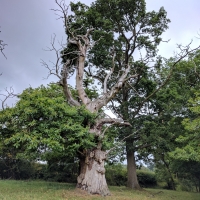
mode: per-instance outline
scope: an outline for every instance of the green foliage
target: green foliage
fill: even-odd
[[[174,178],[174,174],[163,164],[162,166],[159,162],[159,166],[157,163],[157,167],[155,171],[155,175],[157,182],[164,183],[164,184],[163,188],[166,189],[175,190],[177,185],[177,183],[175,179]]]
[[[195,120],[196,118],[198,122],[198,114],[192,111],[192,106],[197,108],[199,99],[198,96],[195,100],[195,91],[199,91],[199,77],[196,73],[200,70],[197,64],[199,63],[199,52],[196,52],[193,56],[192,61],[190,57],[186,60],[180,62],[174,70],[170,80],[166,85],[166,86],[159,91],[152,100],[152,107],[157,115],[147,117],[144,123],[144,130],[147,135],[148,141],[151,142],[151,146],[148,152],[152,152],[155,164],[157,177],[159,181],[166,182],[168,188],[175,188],[177,183],[174,174],[178,174],[175,167],[176,162],[184,161],[187,162],[198,161],[199,157],[198,138],[199,138],[198,131],[193,128],[198,126]],[[160,67],[162,75],[165,77],[173,60],[172,58],[165,63],[164,70]],[[179,180],[184,179],[188,181],[190,180],[183,177],[184,174],[180,174]],[[192,97],[189,106],[187,101]],[[196,171],[195,167],[190,166]],[[195,68],[194,61],[196,64],[196,70]],[[145,155],[146,152],[141,152]],[[187,174],[190,174],[189,169]],[[182,167],[184,169],[184,163]]]
[[[137,170],[137,175],[139,183],[141,187],[153,187],[157,185],[157,182],[156,177],[154,172],[143,170]]]
[[[176,141],[181,144],[181,146],[176,148],[176,150],[170,154],[170,155],[176,159],[177,159],[185,161],[196,161],[200,162],[200,145],[199,141],[200,135],[199,130],[200,124],[200,120],[199,116],[200,112],[200,103],[199,105],[200,99],[200,93],[198,92],[195,93],[195,98],[191,98],[189,101],[190,106],[189,107],[190,111],[195,115],[191,116],[191,118],[186,118],[183,120],[183,124],[186,130],[184,134],[178,137]]]
[[[191,180],[187,179],[180,179],[179,181],[179,185],[177,186],[177,190],[185,191],[190,192],[194,192],[195,190],[194,184]]]
[[[187,161],[178,159],[174,159],[173,163],[172,164],[172,169],[173,171],[176,175],[180,185],[180,189],[184,190],[185,191],[193,191],[200,192],[200,162],[194,161]]]
[[[117,186],[125,186],[126,184],[127,177],[127,173],[126,166],[124,166],[120,164],[115,164],[111,165],[107,165],[105,166],[106,170],[106,178],[108,185]]]
[[[62,153],[67,152],[68,157],[75,155],[78,149],[90,148],[95,145],[93,135],[88,133],[88,129],[87,125],[94,123],[95,114],[93,115],[83,107],[76,108],[68,105],[65,101],[61,87],[57,85],[52,84],[47,87],[42,86],[35,89],[29,88],[23,91],[23,93],[18,97],[20,98],[15,107],[5,109],[0,112],[0,137],[2,137],[1,142],[3,146],[12,145],[18,150],[18,156],[24,157],[25,155],[29,158],[46,159],[52,153]]]

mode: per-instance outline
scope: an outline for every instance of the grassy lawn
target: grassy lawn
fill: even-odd
[[[156,200],[167,200],[171,199],[178,200],[200,200],[200,194],[196,193],[182,192],[178,191],[174,191],[155,189],[146,189],[142,191],[134,191],[127,189],[124,187],[109,187],[112,194],[111,196],[103,197],[95,195],[89,195],[85,192],[81,190],[75,189],[75,185],[73,184],[60,183],[39,181],[22,181],[4,180],[0,180],[0,200],[83,200],[99,200],[103,199],[110,200],[147,200],[151,199]]]

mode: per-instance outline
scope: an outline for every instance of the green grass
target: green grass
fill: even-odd
[[[89,195],[85,192],[81,190],[76,189],[74,184],[61,183],[38,181],[24,181],[4,180],[0,180],[0,200],[83,200],[99,200],[103,199],[110,200],[147,200],[151,199],[156,200],[170,200],[168,199],[181,200],[185,199],[190,200],[200,200],[200,194],[196,193],[183,192],[177,191],[164,190],[156,189],[146,189],[142,191],[138,191],[130,190],[124,187],[110,187],[110,192],[111,190],[112,195],[105,198],[97,195]]]

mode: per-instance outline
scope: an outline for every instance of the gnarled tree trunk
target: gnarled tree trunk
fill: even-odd
[[[110,195],[105,177],[105,169],[104,164],[106,157],[106,152],[99,149],[94,149],[96,150],[87,151],[84,161],[83,157],[80,161],[81,166],[80,173],[80,174],[77,179],[77,187],[87,191],[91,194],[99,194],[103,196]]]

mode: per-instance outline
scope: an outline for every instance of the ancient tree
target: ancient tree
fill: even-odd
[[[117,1],[111,0],[106,1],[102,0],[98,0],[89,7],[79,2],[75,4],[71,2],[70,6],[66,6],[64,1],[55,1],[59,9],[54,9],[59,18],[63,19],[65,29],[67,36],[67,44],[61,44],[61,50],[55,49],[55,36],[52,41],[52,48],[48,49],[56,52],[57,59],[53,68],[43,61],[43,65],[49,69],[49,75],[55,75],[59,78],[59,83],[62,87],[67,101],[70,105],[78,108],[84,105],[89,112],[96,114],[95,124],[85,119],[84,126],[89,127],[89,133],[95,136],[96,147],[88,149],[79,149],[77,153],[80,160],[80,173],[77,179],[77,186],[91,193],[96,194],[108,195],[109,191],[106,183],[104,163],[109,151],[102,146],[106,130],[105,126],[112,125],[125,126],[129,126],[127,115],[118,115],[117,119],[108,117],[102,112],[103,108],[113,102],[114,107],[122,102],[129,102],[129,90],[133,93],[134,87],[142,78],[143,72],[151,70],[152,66],[146,67],[150,62],[157,66],[159,61],[157,63],[154,59],[157,53],[157,47],[162,41],[161,35],[168,27],[169,19],[166,18],[166,12],[163,7],[157,12],[146,12],[146,5],[145,1],[137,1],[121,0]],[[162,86],[158,87],[142,100],[141,105],[136,109],[139,111],[145,101],[149,98],[165,84],[163,80]],[[128,166],[133,165],[134,153],[128,146],[127,153],[129,159]],[[181,51],[174,65],[188,54],[188,48]],[[96,89],[98,95],[91,95],[90,91],[92,83],[100,85]],[[69,84],[69,78],[74,79],[76,84],[74,92]],[[128,113],[128,107],[123,107],[124,113]],[[69,7],[73,13],[69,15]],[[128,136],[124,135],[126,139],[128,145]],[[134,131],[130,128],[130,134]]]
[[[108,82],[115,68],[115,52],[110,49],[110,55],[108,55],[110,61],[108,69],[103,71],[104,80],[101,81],[103,90],[101,94],[96,98],[90,98],[86,91],[84,81],[87,75],[91,75],[91,68],[87,64],[91,49],[99,42],[101,42],[101,36],[95,41],[92,36],[94,29],[86,26],[82,27],[77,27],[77,21],[81,18],[77,15],[68,15],[68,11],[69,7],[64,4],[62,0],[61,2],[55,1],[60,9],[54,10],[58,13],[62,13],[59,17],[63,19],[67,35],[67,44],[59,56],[59,50],[56,50],[54,46],[54,38],[52,42],[52,50],[55,50],[57,57],[57,61],[53,69],[49,67],[46,63],[42,63],[49,69],[49,75],[54,74],[59,78],[59,84],[62,85],[67,102],[72,106],[79,107],[83,105],[92,113],[96,113],[97,115],[95,122],[96,123],[90,124],[90,121],[86,121],[85,126],[89,127],[89,134],[95,135],[96,147],[91,149],[80,149],[78,152],[78,156],[80,160],[80,173],[77,179],[77,187],[85,190],[93,194],[109,195],[109,191],[107,185],[105,177],[105,171],[104,164],[107,154],[106,150],[102,149],[102,142],[106,131],[102,128],[107,124],[115,124],[125,126],[130,125],[121,119],[117,119],[106,117],[100,113],[101,109],[108,104],[109,101],[115,97],[117,93],[121,90],[124,84],[127,80],[132,79],[138,75],[135,73],[130,76],[130,70],[132,66],[131,62],[127,65],[121,66],[121,70],[115,80],[111,87],[108,87]],[[71,89],[68,84],[69,77],[74,74],[75,72],[75,77],[77,96],[72,95]],[[103,68],[100,63],[99,66],[93,66],[97,69]],[[62,67],[60,64],[60,60],[62,60]],[[93,78],[95,78],[94,74]],[[98,76],[96,76],[97,80]]]

